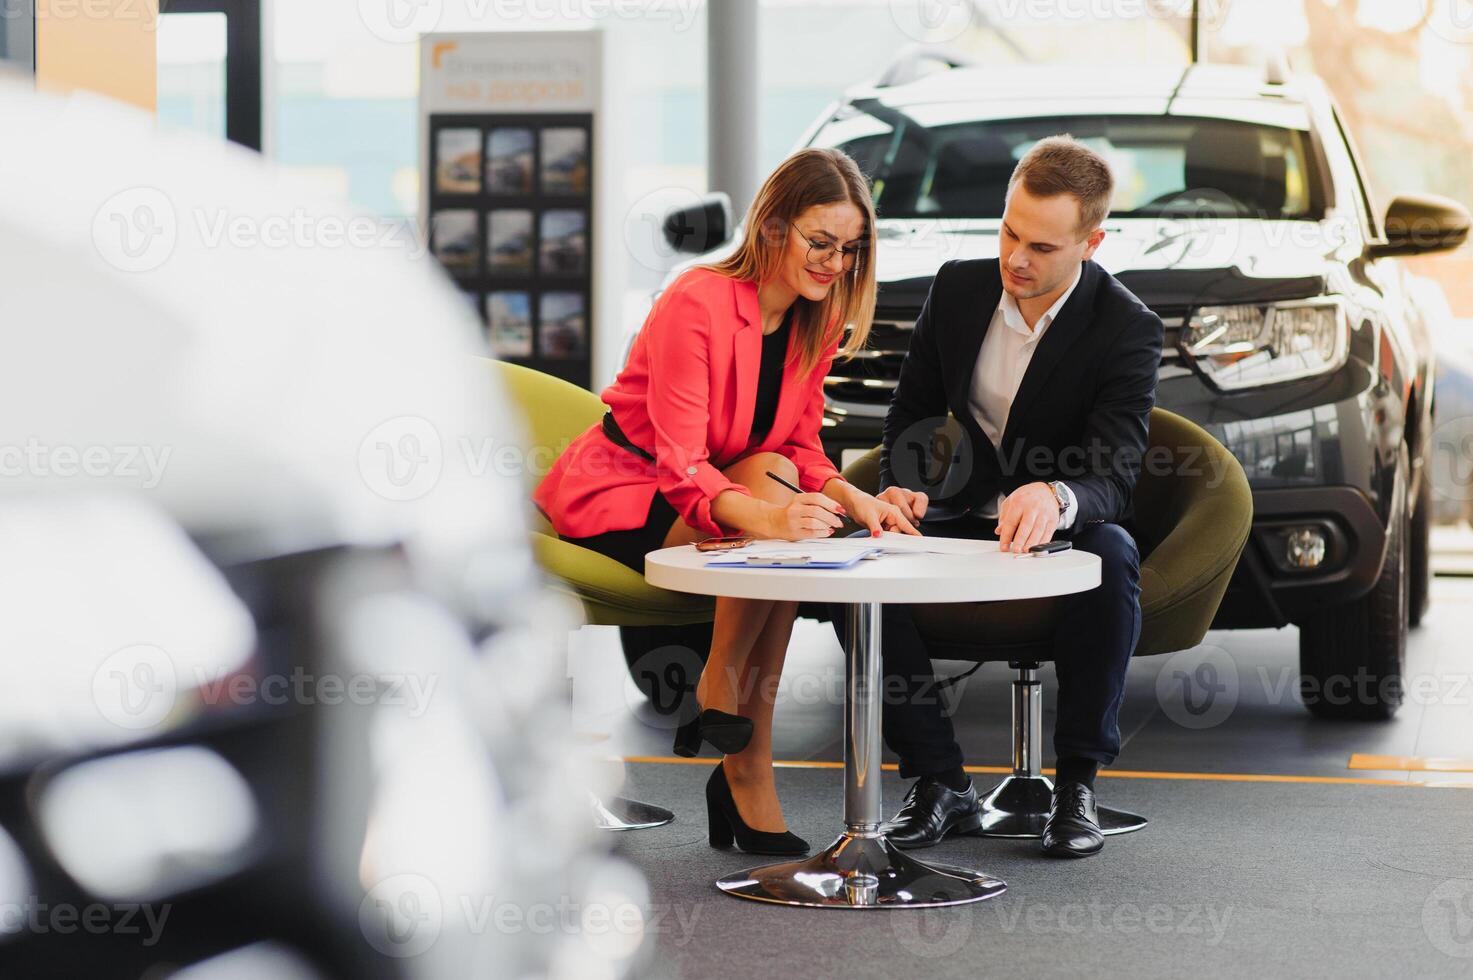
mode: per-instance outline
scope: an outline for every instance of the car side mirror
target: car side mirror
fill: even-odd
[[[698,203],[669,212],[662,223],[662,232],[666,241],[674,251],[695,254],[705,253],[723,244],[730,235],[731,221],[731,200],[725,193],[713,192],[702,196]]]
[[[1407,194],[1397,196],[1388,207],[1383,227],[1384,241],[1371,244],[1367,250],[1372,258],[1426,254],[1457,249],[1467,240],[1473,218],[1464,206],[1448,198],[1427,194]]]

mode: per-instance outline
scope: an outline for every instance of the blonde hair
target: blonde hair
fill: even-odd
[[[1051,197],[1066,193],[1078,200],[1081,216],[1078,228],[1087,235],[1102,225],[1109,211],[1114,188],[1113,178],[1105,159],[1069,134],[1040,139],[1019,161],[1009,181],[1009,194],[1019,182],[1034,196]]]
[[[806,375],[816,367],[824,351],[849,329],[848,337],[839,353],[848,358],[864,347],[873,321],[875,306],[875,214],[868,184],[855,162],[839,149],[808,148],[791,155],[766,179],[747,212],[742,241],[730,257],[703,267],[743,281],[763,283],[775,276],[794,219],[811,207],[846,202],[853,204],[864,217],[863,240],[853,270],[838,276],[824,300],[816,303],[799,296],[795,301],[793,327],[800,371]]]

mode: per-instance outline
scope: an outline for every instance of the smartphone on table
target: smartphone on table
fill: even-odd
[[[751,543],[754,539],[749,536],[721,536],[706,539],[696,543],[697,550],[703,552],[719,552],[739,548]]]

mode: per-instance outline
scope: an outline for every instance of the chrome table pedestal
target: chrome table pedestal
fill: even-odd
[[[880,603],[849,605],[849,662],[845,708],[845,831],[826,849],[805,859],[753,868],[718,880],[720,890],[741,898],[793,906],[861,909],[914,908],[956,905],[995,897],[1007,889],[1004,882],[978,871],[919,862],[892,846],[881,832],[881,792]]]
[[[1019,672],[1013,683],[1013,774],[1005,778],[983,798],[981,805],[983,822],[976,835],[1000,838],[1040,838],[1049,812],[1054,787],[1052,782],[1041,774],[1040,760],[1041,732],[1041,685],[1037,676],[1037,663],[1012,664]],[[1139,830],[1147,824],[1147,819],[1133,813],[1098,806],[1099,829],[1107,836]]]
[[[589,800],[593,813],[596,829],[606,831],[627,831],[649,829],[670,823],[675,815],[668,809],[620,797],[604,801],[590,794]]]

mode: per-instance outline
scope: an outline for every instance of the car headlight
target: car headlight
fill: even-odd
[[[1180,347],[1184,355],[1217,387],[1228,390],[1259,386],[1304,378],[1334,371],[1345,363],[1348,345],[1348,321],[1343,304],[1332,298],[1290,303],[1201,307],[1193,312],[1182,332]]]

